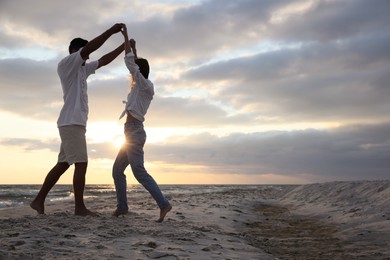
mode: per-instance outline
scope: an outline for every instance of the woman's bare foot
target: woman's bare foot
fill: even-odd
[[[34,200],[34,201],[30,203],[30,207],[35,210],[36,210],[38,214],[45,214],[44,211],[44,204],[42,203],[40,203]]]
[[[98,214],[89,210],[85,208],[86,209],[76,209],[75,211],[75,215],[80,216],[98,216]]]
[[[172,207],[169,203],[169,205],[165,207],[160,209],[160,218],[156,221],[159,222],[163,222],[164,219],[166,215],[172,208]]]
[[[112,216],[119,217],[120,215],[124,215],[128,214],[128,211],[123,211],[116,209],[112,214]]]

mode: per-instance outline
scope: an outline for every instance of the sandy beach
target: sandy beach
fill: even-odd
[[[116,204],[114,196],[104,196],[87,200],[87,205],[91,210],[98,212],[99,216],[78,217],[73,215],[73,201],[46,204],[46,215],[39,215],[27,206],[0,209],[0,259],[195,259],[390,259],[390,181],[362,181],[360,182],[336,182],[296,186],[292,185],[258,186],[230,186],[228,190],[207,192],[198,194],[186,193],[171,195],[167,194],[174,208],[167,216],[163,223],[155,223],[159,211],[148,194],[134,194],[129,197],[130,214],[116,218],[111,216]]]

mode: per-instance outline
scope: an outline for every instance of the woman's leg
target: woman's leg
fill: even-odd
[[[158,185],[152,176],[148,173],[144,167],[144,165],[138,164],[138,160],[133,158],[132,159],[131,167],[134,175],[138,182],[143,185],[143,186],[151,195],[155,200],[159,207],[163,208],[170,204],[169,203],[168,201],[163,195]]]
[[[137,126],[133,128],[126,128],[127,148],[127,152],[128,160],[131,166],[134,175],[137,180],[151,195],[155,200],[158,205],[161,209],[167,207],[169,204],[168,200],[164,197],[159,187],[151,175],[150,176],[144,167],[144,154],[143,147],[146,140],[146,134],[143,128]]]
[[[129,164],[129,162],[127,156],[126,148],[127,144],[124,144],[119,151],[114,163],[113,168],[112,174],[114,181],[116,190],[117,198],[117,211],[122,212],[127,212],[128,210],[127,197],[127,183],[126,176],[124,173],[125,170]]]

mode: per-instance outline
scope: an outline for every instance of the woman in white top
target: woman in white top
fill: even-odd
[[[127,185],[126,176],[124,172],[128,165],[130,165],[133,173],[138,182],[142,184],[149,192],[155,200],[160,210],[160,216],[157,222],[162,222],[167,213],[173,208],[169,202],[163,195],[159,187],[151,175],[150,176],[144,167],[144,153],[143,149],[146,139],[146,135],[143,124],[144,119],[154,94],[154,90],[153,83],[148,79],[149,71],[149,66],[148,61],[137,57],[136,44],[132,38],[129,42],[126,25],[122,31],[125,41],[125,63],[132,76],[132,87],[127,98],[126,107],[121,116],[127,115],[127,118],[124,129],[126,141],[119,151],[113,166],[113,175],[117,196],[117,208],[113,213],[114,217],[128,213],[127,194]]]

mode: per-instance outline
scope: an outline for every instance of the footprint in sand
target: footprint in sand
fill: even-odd
[[[177,215],[179,219],[184,220],[185,218],[186,217],[182,214],[184,213],[178,212],[176,212],[176,216]]]
[[[163,258],[164,260],[173,259],[177,259],[179,258],[175,255],[169,253],[156,251],[153,251],[146,254],[146,255],[151,258],[154,259],[158,259]]]
[[[219,244],[213,244],[209,246],[201,249],[203,250],[201,251],[208,251],[206,252],[213,251],[219,250],[224,248]]]

